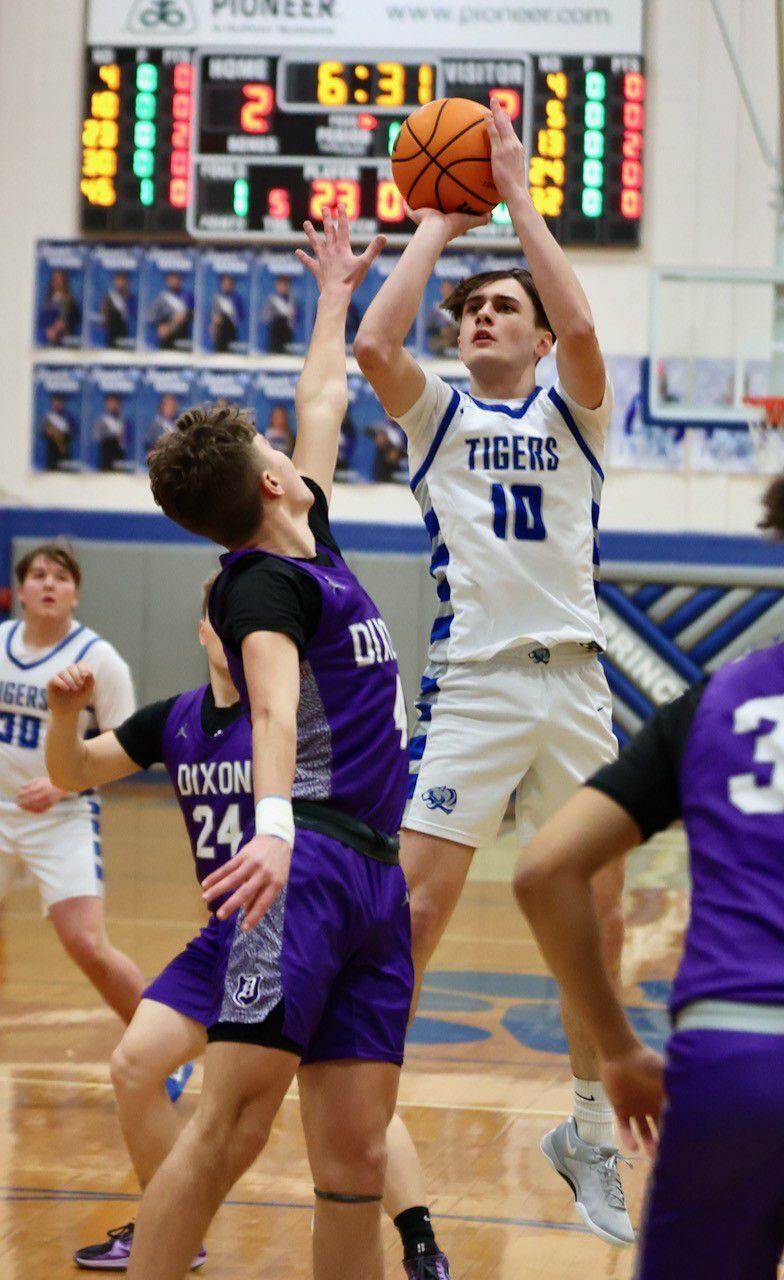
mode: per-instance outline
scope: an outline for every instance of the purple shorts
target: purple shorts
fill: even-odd
[[[720,1280],[774,1280],[784,1244],[784,1108],[781,1101],[781,1082],[784,1075],[784,1036],[717,1030],[676,1031],[669,1042],[665,1077],[668,1102],[659,1149],[651,1179],[641,1239],[637,1280]]]
[[[218,1019],[223,996],[223,983],[227,958],[236,923],[236,917],[222,922],[212,915],[207,924],[151,983],[143,993],[143,997],[163,1004],[208,1028]]]
[[[383,863],[359,853],[331,837],[299,829],[287,888],[257,927],[247,934],[241,931],[237,915],[222,923],[213,918],[145,991],[144,996],[164,1004],[208,1027],[210,1040],[239,1041],[296,1052],[305,1062],[352,1059],[402,1063],[413,985],[408,898],[404,876],[398,865]]]

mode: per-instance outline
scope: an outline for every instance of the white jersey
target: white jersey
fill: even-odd
[[[66,666],[86,660],[95,677],[94,702],[79,716],[79,729],[82,736],[115,728],[136,709],[130,669],[113,647],[88,627],[74,621],[68,635],[51,649],[34,649],[24,644],[24,623],[18,619],[0,623],[0,801],[13,802],[21,786],[29,781],[46,775],[45,736],[50,715],[46,699],[46,683]],[[68,797],[60,803],[70,808],[89,808],[88,797]]]
[[[432,544],[431,574],[436,580],[439,608],[431,634],[431,663],[483,660],[520,646],[551,649],[564,644],[580,645],[588,652],[603,649],[606,643],[597,608],[595,578],[598,571],[598,523],[604,435],[612,413],[612,388],[608,379],[602,404],[592,411],[579,406],[557,381],[550,391],[537,387],[527,399],[488,403],[452,388],[430,373],[421,397],[399,420],[408,437],[411,487],[421,507]]]

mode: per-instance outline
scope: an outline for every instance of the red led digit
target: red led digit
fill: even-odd
[[[191,65],[187,63],[179,63],[175,65],[173,75],[173,86],[175,91],[191,94],[193,83],[193,69]]]
[[[398,222],[403,220],[405,216],[404,200],[399,190],[394,182],[390,180],[382,180],[378,183],[376,205],[376,213],[380,222]]]
[[[635,131],[626,131],[623,137],[622,150],[623,158],[631,160],[637,160],[641,158],[643,141],[641,132]]]
[[[624,217],[631,219],[635,219],[640,218],[642,211],[642,197],[640,191],[631,189],[627,189],[621,192],[621,212]]]
[[[247,133],[263,134],[269,132],[270,124],[266,117],[272,112],[275,103],[273,88],[267,83],[247,83],[242,86],[242,90],[245,100],[240,113],[240,122],[242,130]]]
[[[192,100],[190,94],[182,92],[177,92],[173,95],[172,104],[172,115],[175,121],[190,121],[192,104]]]
[[[173,177],[170,182],[169,187],[169,201],[172,206],[179,208],[183,208],[187,207],[189,195],[188,180],[180,177]]]
[[[190,127],[188,123],[183,121],[174,121],[172,128],[172,148],[176,150],[188,150],[190,142]]]
[[[189,156],[187,151],[178,150],[172,152],[170,166],[170,172],[173,177],[187,178],[189,174]]]
[[[493,88],[489,90],[489,98],[498,100],[500,104],[507,112],[512,120],[518,118],[521,112],[521,99],[519,94],[516,90],[509,88]]]
[[[624,103],[623,114],[623,124],[625,129],[636,130],[640,131],[643,129],[645,112],[643,106],[636,102],[628,101]]]
[[[624,76],[624,95],[626,99],[638,102],[643,102],[645,95],[645,77],[641,73],[633,72],[627,72]]]
[[[642,184],[642,165],[637,161],[631,160],[627,160],[622,163],[621,176],[622,185],[626,188],[641,188]]]
[[[290,196],[288,190],[281,188],[272,188],[268,194],[268,209],[270,217],[277,219],[289,219],[291,211]]]

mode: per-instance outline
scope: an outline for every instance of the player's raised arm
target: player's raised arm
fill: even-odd
[[[340,429],[348,405],[345,344],[345,324],[350,297],[387,241],[384,236],[377,236],[362,254],[354,255],[351,250],[348,220],[344,206],[338,205],[336,221],[325,209],[323,238],[308,221],[303,225],[314,256],[297,249],[297,256],[312,273],[318,283],[319,297],[315,322],[296,392],[297,438],[292,460],[300,473],[316,481],[329,499],[337,459]]]
[[[493,117],[488,122],[492,153],[492,170],[495,184],[508,209],[545,311],[553,327],[557,342],[556,361],[560,380],[568,394],[580,405],[589,410],[602,405],[605,389],[605,368],[587,298],[565,255],[534,206],[528,190],[526,159],[522,145],[514,131],[510,118],[494,98],[491,103]]]
[[[92,671],[82,663],[65,669],[47,683],[47,702],[52,715],[45,743],[47,771],[54,785],[67,791],[80,792],[128,776],[140,768],[123,749],[113,731],[107,731],[94,738],[85,740],[79,734],[78,719],[93,698],[95,685]]]
[[[448,243],[473,227],[486,224],[489,216],[476,217],[455,213],[445,215],[435,210],[408,211],[417,228],[402,256],[365,313],[354,341],[354,352],[362,371],[373,387],[387,413],[396,418],[406,413],[419,398],[425,385],[425,375],[418,363],[404,348],[405,340],[418,312],[429,279],[437,262]]]
[[[256,834],[242,847],[234,858],[203,881],[205,900],[211,902],[227,893],[231,895],[216,913],[222,920],[240,907],[245,909],[244,929],[251,929],[274,903],[287,882],[294,838],[291,798],[296,762],[297,738],[297,712],[300,690],[299,655],[296,644],[285,634],[269,631],[252,631],[242,640],[242,656],[250,703],[254,794],[256,805]]]

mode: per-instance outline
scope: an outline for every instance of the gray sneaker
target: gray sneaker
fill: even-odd
[[[559,1175],[569,1184],[575,1197],[577,1211],[589,1229],[609,1244],[620,1246],[632,1245],[635,1237],[626,1208],[624,1194],[617,1165],[619,1153],[616,1147],[590,1145],[579,1138],[574,1118],[570,1117],[543,1137],[540,1144],[541,1151]]]

